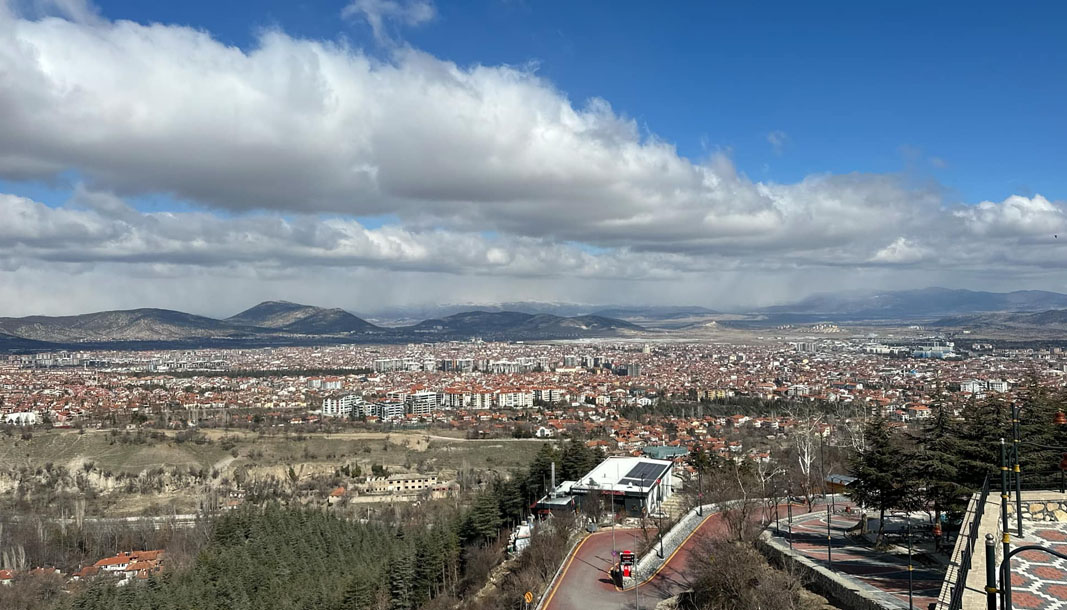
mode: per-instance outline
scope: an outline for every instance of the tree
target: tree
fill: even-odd
[[[377,602],[377,593],[379,586],[368,574],[358,573],[351,579],[337,610],[374,610]]]
[[[692,584],[690,607],[699,610],[816,610],[822,606],[813,597],[806,594],[800,580],[792,573],[772,568],[751,544],[721,541],[707,541],[700,553],[695,553],[696,560],[690,570],[689,580]]]
[[[972,491],[960,481],[960,470],[957,464],[962,453],[962,447],[959,435],[960,426],[943,403],[934,403],[932,416],[923,428],[916,456],[916,471],[923,482],[925,500],[932,506],[935,512],[935,518],[939,520],[943,512],[962,509],[963,499]]]
[[[403,530],[397,530],[397,542],[388,565],[388,574],[391,610],[414,610],[416,606],[414,593],[415,579],[414,552],[404,538]]]
[[[848,495],[858,503],[875,508],[879,511],[879,529],[877,541],[880,545],[884,540],[886,510],[904,506],[917,493],[918,485],[913,472],[915,465],[914,454],[910,453],[900,438],[893,434],[883,416],[879,415],[869,421],[865,436],[867,440],[867,450],[854,455],[850,466],[856,480],[848,486]]]
[[[497,536],[502,522],[500,517],[498,504],[490,493],[480,493],[467,514],[462,530],[464,539],[469,542],[476,543],[483,546]]]

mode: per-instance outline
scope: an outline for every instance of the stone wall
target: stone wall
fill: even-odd
[[[1067,501],[1061,500],[1050,500],[1028,499],[1022,501],[1022,517],[1024,521],[1051,522],[1067,522]],[[1016,505],[1013,501],[1008,504],[1008,512],[1010,516],[1014,517]]]
[[[771,562],[784,568],[797,571],[808,582],[807,587],[823,596],[840,607],[852,610],[906,610],[907,604],[898,599],[891,594],[877,589],[869,585],[828,569],[802,554],[791,549],[774,539],[769,531],[765,531],[759,538],[759,549]]]

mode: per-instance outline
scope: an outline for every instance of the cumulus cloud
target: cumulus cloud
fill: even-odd
[[[798,278],[827,267],[965,272],[1043,269],[1066,240],[1047,243],[1053,233],[1064,233],[1064,204],[1037,195],[969,206],[947,203],[942,188],[890,174],[819,174],[791,184],[752,181],[723,154],[690,160],[600,99],[574,101],[531,70],[506,66],[461,66],[406,47],[381,60],[339,42],[298,39],[279,31],[264,32],[251,49],[228,47],[204,31],[178,26],[101,20],[87,3],[51,0],[52,10],[20,13],[0,5],[0,178],[53,180],[73,170],[87,182],[68,204],[57,209],[14,196],[1,196],[0,262],[7,270],[45,265],[127,266],[146,274],[214,273],[241,265],[262,274],[348,268],[459,277],[558,278],[566,276],[615,282],[789,273]],[[345,7],[345,17],[365,19],[379,36],[388,36],[390,25],[417,25],[434,18],[433,4],[395,0],[357,0]],[[126,202],[132,196],[158,194],[189,202],[190,212],[140,212]],[[389,215],[389,225],[370,229],[354,219]],[[768,133],[767,142],[778,150],[789,141],[785,132]]]
[[[639,279],[665,278],[672,268],[671,261],[620,252],[598,256],[574,245],[550,243],[533,238],[492,238],[480,234],[437,230],[413,231],[390,225],[369,230],[354,220],[300,215],[284,218],[276,214],[245,215],[229,219],[205,212],[139,212],[111,194],[79,189],[68,207],[54,208],[22,197],[0,194],[0,215],[6,222],[0,225],[0,258],[7,269],[31,262],[90,264],[118,263],[202,267],[249,266],[263,270],[327,267],[359,267],[454,274],[475,274],[517,277],[527,276],[624,277]]]

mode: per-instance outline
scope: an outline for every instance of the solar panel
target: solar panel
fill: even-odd
[[[620,484],[626,485],[631,484],[640,487],[648,487],[654,484],[660,477],[667,467],[667,466],[649,462],[638,462],[625,476],[620,479]]]

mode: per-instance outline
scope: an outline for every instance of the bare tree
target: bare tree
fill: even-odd
[[[795,450],[796,466],[801,476],[799,480],[810,509],[813,501],[814,487],[813,476],[813,466],[818,459],[819,443],[822,434],[821,430],[825,414],[821,412],[814,412],[808,404],[797,408],[790,409],[788,412],[794,424],[790,434],[793,446]]]

